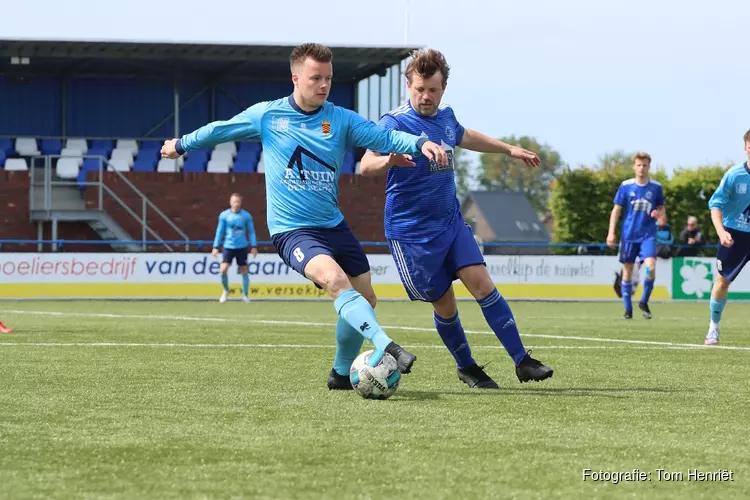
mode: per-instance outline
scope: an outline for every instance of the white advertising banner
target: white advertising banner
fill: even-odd
[[[203,253],[137,253],[129,254],[107,253],[0,253],[0,296],[7,298],[39,297],[132,298],[212,298],[220,293],[219,276],[220,260]],[[616,258],[601,256],[485,256],[488,272],[503,294],[508,298],[614,299],[613,282],[620,265]],[[321,298],[325,293],[290,268],[276,254],[262,254],[248,260],[252,296],[283,298]],[[369,255],[373,284],[379,298],[407,298],[391,255]],[[657,280],[653,298],[671,298],[672,266],[667,261],[657,267]],[[240,281],[237,269],[234,265],[230,272],[232,295],[240,295]],[[468,291],[457,281],[456,294],[460,297],[470,297]]]

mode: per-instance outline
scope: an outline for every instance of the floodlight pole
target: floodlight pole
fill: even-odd
[[[174,80],[174,137],[179,139],[180,135],[180,102],[179,104],[180,98],[179,83],[176,77]]]

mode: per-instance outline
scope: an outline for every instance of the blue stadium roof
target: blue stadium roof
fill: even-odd
[[[172,44],[158,43],[67,42],[0,40],[0,74],[19,76],[48,74],[162,76],[183,73],[193,75],[199,74],[211,77],[254,79],[268,79],[289,78],[288,58],[293,46]],[[413,48],[401,47],[331,47],[334,53],[335,78],[340,81],[358,81],[375,74],[383,76],[388,68],[407,58]],[[29,58],[29,65],[11,64],[13,57]]]

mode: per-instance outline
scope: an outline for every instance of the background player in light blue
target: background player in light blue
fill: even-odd
[[[303,44],[291,51],[290,62],[294,91],[292,95],[275,101],[257,103],[228,121],[211,123],[179,139],[166,141],[162,149],[162,156],[176,158],[185,151],[240,139],[260,138],[264,149],[267,204],[267,221],[272,240],[279,254],[288,265],[327,291],[332,296],[339,320],[336,326],[337,349],[333,367],[328,376],[328,388],[352,390],[349,375],[351,364],[359,353],[365,337],[379,350],[395,356],[401,373],[410,372],[416,357],[391,340],[376,320],[374,310],[376,299],[372,288],[368,258],[343,217],[337,202],[339,173],[346,149],[355,146],[400,153],[422,153],[440,165],[447,164],[446,152],[437,144],[417,136],[380,127],[352,111],[327,102],[333,74],[331,49],[318,44]]]
[[[616,227],[620,216],[624,212],[619,254],[619,259],[623,266],[621,289],[625,311],[623,319],[632,319],[632,284],[633,266],[637,259],[643,262],[642,271],[644,275],[643,282],[643,291],[638,305],[645,319],[651,319],[652,315],[648,302],[654,287],[657,250],[657,220],[664,212],[664,197],[661,185],[648,177],[652,158],[647,153],[639,152],[633,156],[635,177],[622,182],[614,198],[614,206],[611,213],[608,234],[606,242],[611,249],[616,246]]]
[[[451,108],[440,104],[449,76],[449,67],[443,55],[437,50],[421,50],[414,52],[405,72],[410,100],[381,118],[380,124],[388,128],[420,134],[440,143],[448,151],[449,165],[439,165],[427,158],[398,155],[381,155],[383,150],[368,151],[362,160],[360,170],[363,175],[387,174],[385,217],[385,233],[403,284],[410,299],[431,302],[434,309],[433,320],[438,333],[456,361],[458,378],[472,388],[499,388],[474,359],[467,338],[460,321],[452,282],[457,278],[461,280],[479,304],[486,320],[516,365],[516,375],[521,382],[547,379],[554,371],[533,358],[525,350],[511,309],[496,288],[486,268],[483,256],[471,230],[463,219],[457,197],[453,160],[453,148],[460,144],[464,148],[481,152],[504,153],[524,161],[531,167],[540,164],[537,155],[530,151],[503,143],[461,126]]]
[[[705,344],[714,345],[719,343],[721,315],[726,304],[730,284],[734,281],[750,258],[750,129],[743,136],[747,161],[732,167],[725,173],[719,186],[708,202],[711,213],[711,218],[720,242],[718,248],[716,265],[719,274],[713,286],[710,301],[711,318],[708,332],[705,339]]]
[[[213,244],[212,254],[215,258],[220,253],[219,249],[221,245],[222,262],[220,266],[221,281],[223,288],[223,292],[219,300],[221,304],[227,301],[229,293],[229,287],[228,270],[234,260],[236,260],[242,279],[242,295],[245,303],[249,303],[249,279],[247,263],[248,246],[254,258],[257,254],[255,230],[252,217],[246,210],[242,209],[242,195],[235,193],[230,196],[230,208],[224,211],[219,215],[215,238]]]

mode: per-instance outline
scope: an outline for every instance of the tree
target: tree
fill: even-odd
[[[612,178],[621,179],[630,178],[634,176],[633,167],[633,157],[634,153],[626,153],[622,151],[615,152],[606,154],[599,157],[598,164],[591,168],[602,175]],[[662,167],[657,164],[651,164],[650,177],[655,180],[663,184],[668,181],[668,176]]]
[[[525,163],[503,154],[485,153],[480,154],[479,183],[484,189],[491,191],[521,191],[525,193],[533,208],[540,214],[547,210],[551,183],[564,170],[564,165],[559,154],[546,144],[539,144],[535,138],[525,136],[519,137],[512,136],[499,139],[508,144],[515,145],[536,152],[541,160],[541,165],[535,168],[527,167]]]

